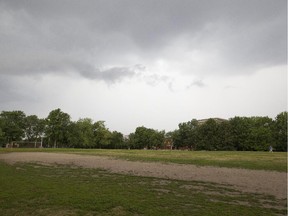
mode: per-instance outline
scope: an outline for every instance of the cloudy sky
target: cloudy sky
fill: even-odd
[[[214,117],[229,118],[236,116],[268,116],[273,118],[279,113],[287,109],[287,0],[144,0],[76,0],[0,0],[0,110],[23,110],[27,115],[34,114],[45,118],[51,110],[58,108],[71,115],[73,121],[87,116],[95,121],[105,120],[107,128],[127,134],[134,131],[136,127],[143,126],[168,131],[176,129],[179,123],[195,119]]]

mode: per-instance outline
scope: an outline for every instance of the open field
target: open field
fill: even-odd
[[[254,152],[220,151],[164,151],[142,150],[115,150],[93,149],[18,149],[12,149],[0,148],[0,153],[15,152],[43,152],[64,153],[83,154],[109,157],[134,161],[157,162],[185,164],[191,164],[199,166],[211,166],[233,168],[239,168],[257,170],[267,170],[283,172],[287,172],[287,152],[276,152],[272,153],[266,152]]]
[[[0,162],[0,171],[1,175],[0,182],[0,210],[2,215],[80,215],[153,215],[157,216],[162,215],[224,215],[243,215],[247,216],[251,215],[286,215],[286,201],[275,197],[267,195],[243,192],[226,185],[209,183],[210,182],[186,181],[174,180],[159,178],[131,176],[132,175],[115,174],[99,169],[88,169],[72,167],[61,165],[54,165],[24,164],[18,163],[11,165]]]
[[[0,211],[2,215],[154,215],[272,215],[287,215],[287,172],[271,171],[279,162],[276,158],[286,162],[285,153],[268,153],[246,152],[251,157],[249,167],[253,164],[252,169],[220,168],[221,164],[214,166],[195,166],[192,157],[199,157],[197,161],[204,160],[224,161],[225,157],[238,162],[241,166],[241,156],[242,152],[181,152],[159,151],[74,150],[61,149],[36,152],[30,149],[7,150],[1,149],[0,160]],[[263,168],[256,170],[257,165],[256,155],[260,161],[269,160],[272,165],[264,171]],[[178,164],[170,163],[177,159]],[[185,160],[191,163],[184,164]]]

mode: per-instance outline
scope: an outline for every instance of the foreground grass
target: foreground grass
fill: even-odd
[[[286,211],[285,200],[277,200],[275,197],[258,194],[242,193],[227,186],[223,185],[190,181],[182,181],[114,174],[102,170],[88,169],[64,166],[48,166],[32,164],[20,164],[10,165],[0,162],[0,209],[1,215],[33,215],[127,215],[149,215],[153,216],[186,215],[243,215],[247,216],[252,215],[286,215]]]
[[[200,166],[212,166],[234,168],[240,168],[258,170],[267,170],[272,171],[287,172],[287,152],[276,152],[272,153],[266,152],[254,152],[220,151],[169,151],[137,150],[115,150],[93,149],[22,149],[10,149],[0,148],[0,153],[3,153],[19,151],[21,152],[26,151],[35,151],[61,153],[71,153],[92,155],[113,157],[128,160],[137,161],[158,162],[186,164],[192,164]]]

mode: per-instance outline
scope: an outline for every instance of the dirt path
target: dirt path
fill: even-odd
[[[8,163],[25,162],[38,162],[48,164],[52,163],[73,165],[88,168],[99,168],[108,170],[114,173],[121,173],[139,176],[146,176],[182,180],[203,181],[231,185],[235,188],[244,192],[261,193],[274,196],[281,199],[287,198],[287,173],[283,173],[271,171],[250,170],[242,169],[221,168],[211,167],[199,167],[192,165],[169,164],[141,162],[129,161],[117,159],[113,159],[106,157],[69,154],[55,153],[41,153],[18,153],[0,154],[0,159]]]

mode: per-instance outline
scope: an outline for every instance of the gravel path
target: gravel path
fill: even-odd
[[[114,173],[120,173],[141,176],[157,177],[170,179],[200,181],[210,182],[222,184],[231,185],[235,188],[244,192],[261,193],[274,196],[280,199],[287,198],[287,173],[269,171],[225,168],[207,167],[200,167],[193,165],[167,164],[159,163],[153,163],[129,161],[99,156],[78,155],[74,154],[52,153],[29,153],[15,153],[0,154],[0,159],[8,163],[25,162],[38,162],[47,164],[51,164],[55,163],[60,164],[66,164],[78,166],[86,168],[99,168],[108,170]]]

